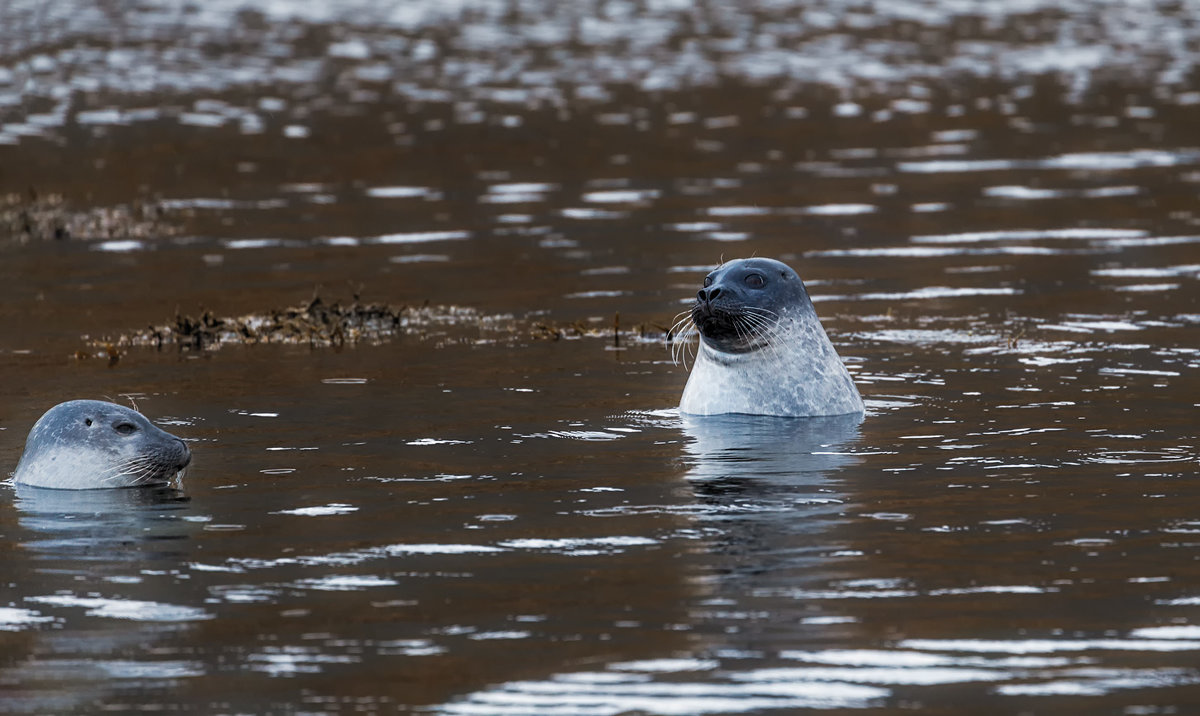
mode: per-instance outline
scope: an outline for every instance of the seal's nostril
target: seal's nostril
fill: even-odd
[[[710,287],[698,291],[697,296],[701,302],[705,302],[714,300],[721,295],[721,289],[717,287]]]

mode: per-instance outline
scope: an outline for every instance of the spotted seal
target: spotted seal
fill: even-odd
[[[849,374],[822,327],[802,280],[788,265],[772,259],[754,258],[727,261],[707,275],[690,311],[679,323],[681,338],[695,330],[700,337],[696,358],[679,405],[683,414],[704,415],[735,413],[798,417],[842,415],[864,411],[863,402]]]
[[[171,482],[191,461],[191,452],[182,440],[160,429],[135,410],[113,403],[91,400],[73,400],[56,405],[45,413],[32,428],[14,475],[15,483],[40,487],[64,489],[86,489],[159,485]]]

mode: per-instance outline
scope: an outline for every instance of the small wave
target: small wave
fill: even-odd
[[[1043,230],[1000,230],[938,235],[920,235],[909,237],[913,243],[967,243],[1044,240],[1093,240],[1140,239],[1148,236],[1148,232],[1134,229],[1074,228]]]
[[[909,173],[958,173],[1013,170],[1017,169],[1034,170],[1086,170],[1105,171],[1128,170],[1149,167],[1168,167],[1194,164],[1200,161],[1200,149],[1182,148],[1175,150],[1144,149],[1124,152],[1093,152],[1065,154],[1060,156],[1029,160],[936,160],[916,162],[901,162],[896,165],[899,171]]]
[[[280,510],[271,514],[280,514],[304,516],[323,516],[349,514],[359,510],[359,508],[348,504],[340,503],[331,503],[326,505]]]
[[[1200,640],[1148,638],[1106,638],[1102,639],[1037,639],[1015,640],[953,639],[905,639],[898,643],[899,647],[928,651],[962,653],[1050,654],[1064,652],[1107,651],[1189,651],[1200,650]]]
[[[765,670],[734,673],[730,679],[713,682],[654,682],[644,673],[582,672],[557,675],[546,680],[512,682],[471,694],[462,699],[435,707],[435,713],[468,716],[614,716],[627,713],[646,713],[696,716],[724,713],[748,713],[762,710],[822,708],[863,708],[890,695],[890,690],[879,687],[833,681],[798,681]]]
[[[589,192],[583,195],[583,201],[594,203],[637,203],[657,198],[660,193],[656,190],[608,190]]]
[[[43,596],[27,597],[27,601],[55,606],[72,607],[84,607],[88,615],[109,618],[156,622],[174,622],[210,619],[214,616],[198,608],[147,601],[115,599],[95,597],[81,597],[64,594]]]
[[[370,187],[365,190],[366,196],[374,198],[435,198],[441,195],[428,187],[414,186],[381,186],[379,187]]]
[[[53,617],[45,616],[35,611],[11,607],[0,607],[0,631],[18,631],[24,628],[45,623],[50,623],[57,620]]]

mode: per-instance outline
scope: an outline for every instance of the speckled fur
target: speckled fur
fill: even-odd
[[[863,412],[863,402],[848,372],[826,334],[798,277],[784,264],[768,259],[751,259],[729,262],[712,273],[714,287],[725,287],[747,306],[770,297],[776,314],[759,347],[743,352],[722,351],[721,341],[706,336],[702,330],[697,356],[681,400],[680,411],[685,414],[706,415],[733,413],[798,417],[839,415]],[[737,285],[730,286],[733,276],[743,276],[749,270],[773,271],[773,277],[788,276],[788,286],[770,286],[773,295],[758,295]]]
[[[190,451],[180,439],[160,429],[139,413],[126,407],[101,401],[78,400],[62,403],[50,409],[35,423],[27,439],[25,449],[14,474],[15,482],[34,486],[61,489],[85,489],[160,485],[168,482],[181,472],[190,461]],[[134,427],[130,434],[121,434],[116,428],[123,425]]]

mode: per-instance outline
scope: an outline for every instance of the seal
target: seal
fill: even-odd
[[[857,389],[821,324],[803,282],[789,266],[773,259],[753,258],[727,261],[707,275],[689,314],[679,322],[681,338],[698,331],[700,338],[696,359],[680,401],[681,414],[710,415],[733,413],[795,417],[830,416],[863,412],[864,406]]]
[[[157,427],[141,414],[129,408],[108,402],[91,400],[73,400],[56,405],[39,418],[30,432],[14,475],[15,483],[40,487],[64,489],[86,489],[161,485],[170,482],[190,463],[191,452],[183,441]]]

